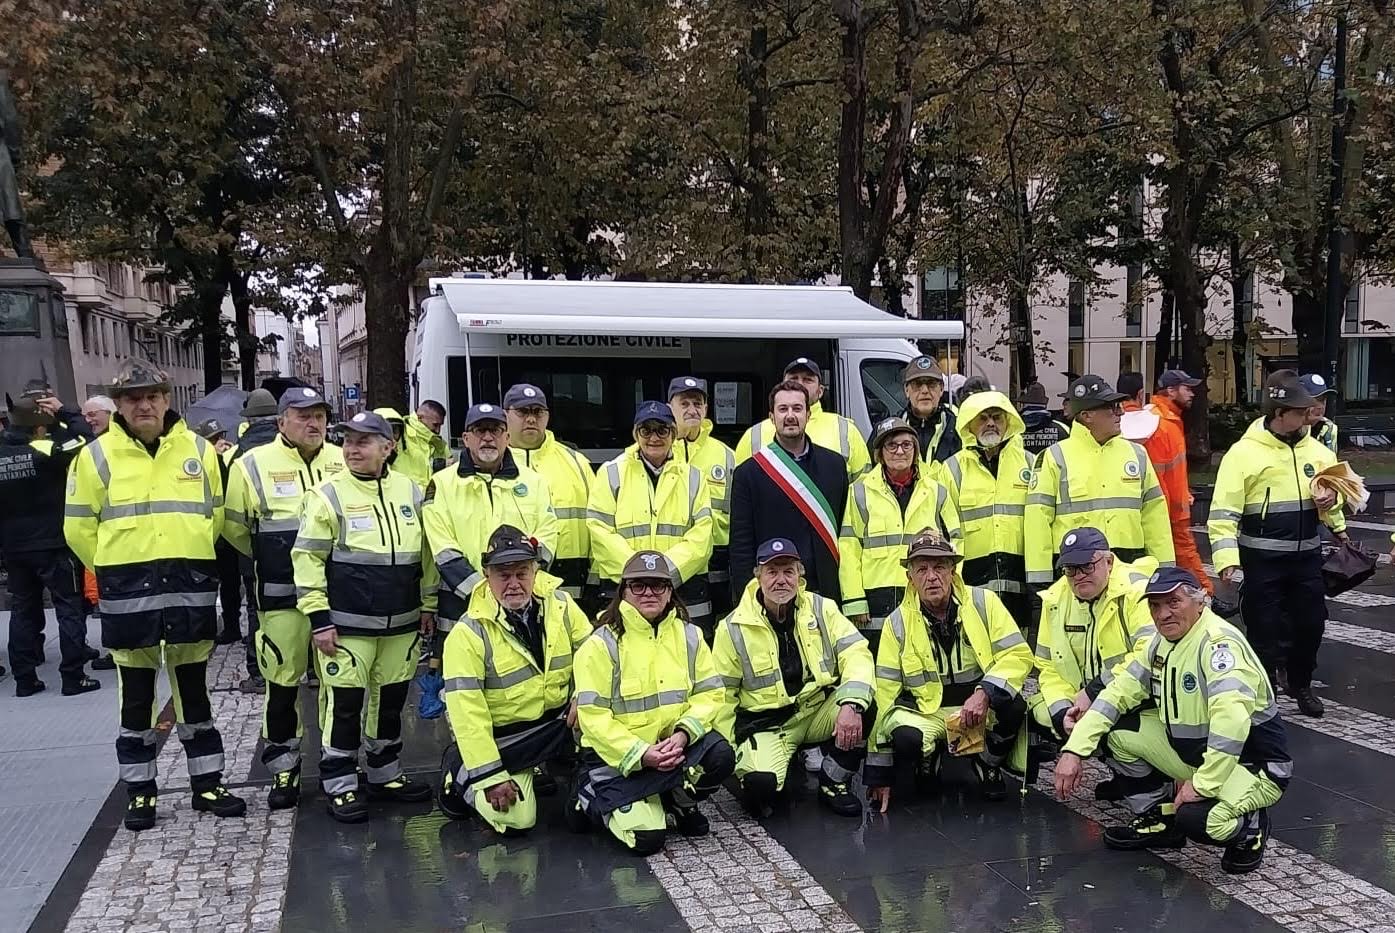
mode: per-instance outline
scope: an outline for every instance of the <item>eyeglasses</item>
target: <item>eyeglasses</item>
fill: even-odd
[[[496,436],[502,434],[506,431],[506,427],[498,422],[489,422],[487,423],[474,425],[467,429],[468,433],[480,436]]]
[[[883,449],[889,452],[896,453],[904,453],[916,450],[916,441],[906,441],[902,442],[887,442],[883,445]]]
[[[1061,569],[1063,575],[1069,578],[1073,578],[1087,575],[1091,573],[1099,562],[1098,558],[1086,564],[1080,565],[1064,565]]]
[[[672,587],[671,582],[660,580],[632,580],[627,583],[628,590],[636,595],[661,595],[669,591]]]
[[[533,419],[540,419],[547,414],[547,409],[539,407],[532,407],[528,408],[518,408],[508,409],[524,420]]]
[[[661,424],[655,425],[650,425],[646,424],[639,427],[638,432],[641,437],[650,438],[663,438],[672,435],[674,429],[670,426]]]

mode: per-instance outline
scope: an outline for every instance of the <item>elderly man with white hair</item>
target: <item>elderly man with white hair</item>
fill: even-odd
[[[103,395],[97,395],[90,398],[83,403],[81,410],[82,416],[91,428],[94,435],[100,436],[107,431],[112,417],[116,411],[116,404],[110,397]]]
[[[1271,827],[1267,810],[1279,800],[1294,770],[1272,688],[1264,668],[1242,633],[1209,610],[1209,598],[1199,581],[1186,569],[1168,567],[1155,572],[1144,589],[1157,633],[1139,646],[1076,723],[1055,769],[1055,787],[1064,800],[1081,784],[1082,761],[1107,740],[1109,763],[1127,789],[1124,800],[1137,816],[1130,824],[1105,828],[1104,843],[1113,849],[1180,848],[1191,841],[1225,847],[1220,867],[1232,875],[1259,869]]]

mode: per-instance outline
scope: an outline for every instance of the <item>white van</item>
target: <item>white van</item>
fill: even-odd
[[[461,278],[432,278],[430,296],[420,306],[411,352],[411,405],[433,398],[447,406],[447,435],[458,446],[468,406],[478,402],[498,403],[507,387],[522,381],[540,386],[551,401],[551,430],[599,463],[631,443],[633,411],[640,400],[664,398],[670,378],[690,374],[709,380],[709,412],[715,435],[733,447],[747,427],[767,416],[767,394],[791,359],[805,355],[823,366],[828,387],[823,405],[850,417],[866,435],[877,420],[902,411],[901,369],[920,352],[916,339],[938,356],[947,357],[948,343],[964,339],[962,322],[900,319],[857,299],[848,288],[828,287]]]

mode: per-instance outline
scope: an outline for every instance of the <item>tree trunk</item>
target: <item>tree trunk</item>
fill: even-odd
[[[1247,285],[1253,275],[1253,269],[1243,258],[1239,237],[1232,237],[1230,244],[1230,261],[1233,317],[1232,322],[1231,352],[1234,369],[1234,384],[1236,403],[1242,405],[1249,401],[1248,342],[1249,338],[1248,329],[1252,312],[1252,297],[1246,298]]]
[[[252,301],[248,286],[248,275],[239,271],[231,276],[228,285],[233,305],[234,323],[234,335],[237,342],[241,385],[245,391],[251,391],[257,387],[257,352],[259,345],[258,336],[252,330]]]
[[[1325,276],[1318,278],[1312,278],[1302,286],[1290,292],[1292,305],[1292,328],[1297,339],[1298,365],[1300,371],[1325,373],[1326,369],[1324,346],[1325,308],[1324,294],[1325,288]]]
[[[408,328],[409,298],[412,278],[391,265],[380,244],[386,235],[380,228],[371,251],[365,277],[365,314],[367,349],[366,407],[393,407],[404,413],[407,402],[407,376],[404,365],[404,351]]]
[[[210,393],[222,383],[222,365],[225,337],[220,316],[224,290],[222,283],[206,282],[197,288],[199,321],[198,335],[203,351],[203,377],[205,394]]]
[[[838,146],[838,193],[842,283],[852,288],[857,297],[867,300],[870,296],[874,265],[869,254],[866,226],[867,208],[863,193],[865,162],[864,128],[867,116],[868,81],[866,63],[867,21],[861,0],[837,0],[833,7],[842,26],[841,55],[843,100],[841,107]]]
[[[1025,291],[1019,287],[1015,288],[1010,303],[1010,327],[1013,357],[1012,378],[1016,381],[1010,388],[1015,393],[1013,397],[1025,387],[1037,381],[1036,364],[1032,331],[1030,302]]]
[[[1154,372],[1159,375],[1168,368],[1172,358],[1172,336],[1174,328],[1175,296],[1170,286],[1166,282],[1166,276],[1164,276],[1164,287],[1161,295],[1159,325],[1155,338],[1154,361]]]

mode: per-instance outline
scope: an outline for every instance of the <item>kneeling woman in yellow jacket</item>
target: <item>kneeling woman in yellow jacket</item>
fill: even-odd
[[[631,851],[647,856],[663,848],[667,815],[673,815],[675,828],[686,837],[706,835],[709,822],[698,810],[695,802],[716,790],[735,768],[735,755],[730,745],[713,729],[722,706],[723,689],[706,642],[673,592],[674,567],[659,551],[643,550],[630,557],[621,571],[618,591],[599,618],[597,630],[577,651],[574,673],[582,749],[580,767],[567,806],[568,825],[580,831],[588,822],[602,824]]]
[[[448,817],[461,820],[476,812],[498,833],[517,833],[534,827],[537,816],[533,769],[550,761],[573,756],[576,713],[571,693],[574,650],[592,633],[592,625],[572,598],[560,588],[562,580],[538,570],[541,544],[513,526],[503,524],[490,537],[481,561],[485,578],[472,591],[468,612],[450,632],[442,649],[445,696],[453,739],[443,755],[439,804]]]

